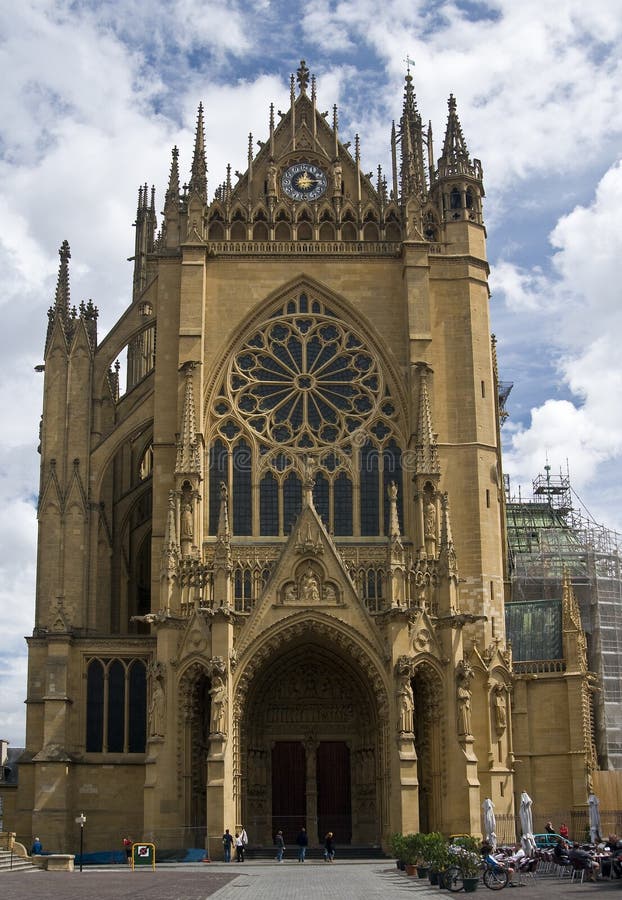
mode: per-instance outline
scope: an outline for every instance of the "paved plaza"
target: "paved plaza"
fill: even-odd
[[[289,858],[281,865],[274,862],[233,863],[160,865],[155,872],[149,869],[132,870],[116,866],[85,868],[83,872],[8,872],[0,874],[0,895],[8,900],[145,900],[263,900],[373,900],[437,900],[441,897],[447,900],[455,895],[399,872],[390,861],[349,862],[337,861],[331,865],[311,860],[303,865]],[[524,888],[505,889],[504,900],[516,893],[521,900],[565,900],[571,895],[583,900],[586,895],[621,896],[622,880],[584,884],[561,881],[551,876],[541,876],[529,881]],[[480,885],[478,890],[481,900],[491,900],[497,894]]]

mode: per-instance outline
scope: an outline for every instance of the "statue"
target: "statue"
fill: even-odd
[[[271,159],[268,166],[267,173],[267,196],[277,196],[277,168],[273,159]]]
[[[336,159],[332,166],[333,196],[341,196],[342,192],[342,167],[339,159]]]
[[[507,726],[507,710],[505,694],[505,689],[503,685],[496,685],[493,690],[493,706],[494,720],[496,728],[499,733],[503,733]]]
[[[165,696],[163,684],[164,673],[163,668],[161,663],[151,663],[148,668],[148,673],[150,677],[151,687],[151,698],[149,706],[149,734],[153,737],[163,737],[165,728]]]
[[[424,540],[426,553],[429,558],[435,556],[437,532],[436,531],[437,523],[436,506],[434,501],[428,495],[424,502]]]
[[[458,715],[458,735],[464,737],[472,735],[471,712],[471,692],[469,687],[473,674],[472,668],[466,661],[461,660],[458,666],[457,675],[457,693]]]
[[[193,521],[192,504],[188,499],[182,504],[181,517],[181,525],[180,532],[182,540],[193,540]]]
[[[399,679],[398,695],[399,699],[399,722],[398,729],[401,734],[412,734],[414,731],[414,703],[412,685],[411,687],[410,673],[406,674],[402,674]]]
[[[226,719],[225,715],[227,702],[227,692],[226,683],[223,677],[219,674],[214,672],[210,689],[211,706],[210,729],[210,734],[226,734]]]
[[[320,602],[320,595],[318,579],[310,565],[308,566],[301,580],[300,599],[305,602],[312,603]]]

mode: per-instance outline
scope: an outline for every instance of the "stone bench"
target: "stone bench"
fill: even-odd
[[[49,871],[74,871],[74,863],[75,855],[71,854],[50,854],[50,855],[39,857],[44,860],[44,867]]]

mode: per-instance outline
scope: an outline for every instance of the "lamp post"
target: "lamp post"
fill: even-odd
[[[80,862],[79,869],[82,873],[83,861],[83,846],[84,830],[84,826],[86,822],[86,817],[83,812],[74,820],[80,825]]]

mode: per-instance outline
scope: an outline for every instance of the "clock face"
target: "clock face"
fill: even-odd
[[[312,201],[318,199],[325,193],[327,185],[326,175],[319,167],[309,163],[297,163],[288,167],[283,173],[281,181],[283,191],[291,198],[297,201],[308,200]]]

